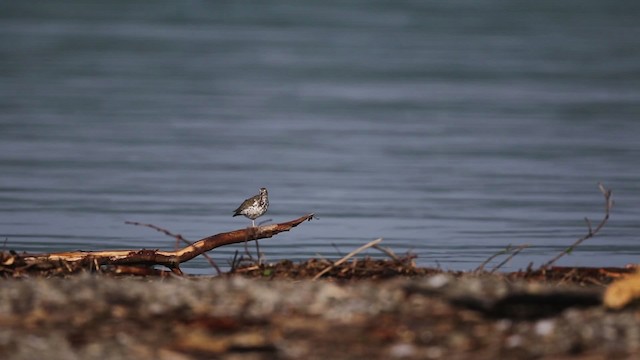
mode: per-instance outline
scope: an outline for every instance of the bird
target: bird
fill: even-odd
[[[252,227],[255,227],[255,219],[265,214],[268,208],[269,204],[268,197],[268,193],[267,189],[263,187],[264,188],[260,188],[259,194],[245,200],[243,202],[234,212],[233,217],[237,216],[242,215],[252,220]]]

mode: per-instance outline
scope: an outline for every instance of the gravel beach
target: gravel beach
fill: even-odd
[[[505,280],[504,276],[484,275],[455,276],[443,273],[421,277],[347,281],[325,280],[259,280],[236,275],[207,278],[200,277],[142,278],[80,275],[63,278],[4,279],[0,281],[0,358],[5,359],[275,359],[342,359],[359,358],[382,359],[614,359],[635,358],[640,355],[640,307],[632,306],[620,311],[609,311],[600,304],[604,287],[548,284]]]

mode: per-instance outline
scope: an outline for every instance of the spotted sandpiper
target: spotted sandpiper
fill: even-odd
[[[252,220],[252,227],[255,227],[255,219],[265,214],[267,210],[269,205],[268,198],[268,193],[266,188],[261,188],[259,194],[245,200],[234,212],[233,217],[237,216],[242,215]]]

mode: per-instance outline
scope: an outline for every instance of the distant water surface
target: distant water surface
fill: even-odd
[[[0,8],[0,233],[11,250],[35,252],[110,249],[173,249],[173,239],[149,229],[123,224],[127,220],[153,223],[193,240],[249,225],[249,219],[230,216],[240,202],[264,186],[270,190],[271,206],[262,220],[287,221],[313,211],[320,219],[259,243],[267,261],[316,257],[337,258],[378,237],[396,253],[414,252],[419,265],[469,270],[508,245],[531,245],[503,269],[510,270],[543,263],[587,232],[584,216],[595,224],[602,218],[604,200],[597,187],[599,180],[614,191],[615,208],[605,229],[558,263],[562,265],[619,266],[638,261],[640,253],[640,114],[640,2],[593,2],[432,2],[414,1],[266,2],[68,1],[2,2]],[[224,268],[241,245],[214,250],[209,254]],[[190,273],[214,273],[205,260],[197,259],[183,266]]]

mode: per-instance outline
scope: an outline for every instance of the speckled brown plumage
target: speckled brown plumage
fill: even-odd
[[[234,212],[234,217],[237,216],[242,215],[252,220],[252,226],[255,227],[255,219],[265,214],[267,210],[269,205],[268,198],[268,193],[266,188],[261,188],[260,193],[252,197],[245,200]]]

